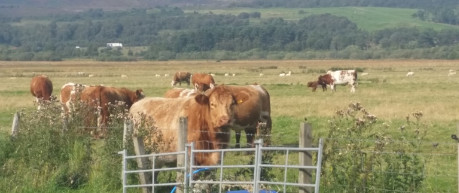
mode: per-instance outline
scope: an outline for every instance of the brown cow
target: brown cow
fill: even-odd
[[[40,110],[44,104],[49,103],[51,99],[51,95],[53,90],[53,86],[51,81],[47,76],[43,75],[40,75],[33,77],[30,84],[30,90],[32,94],[36,99],[38,106],[37,108]]]
[[[260,85],[248,85],[246,86],[228,86],[234,95],[236,100],[237,104],[235,108],[235,121],[233,129],[235,130],[236,134],[236,147],[240,147],[240,142],[241,130],[244,130],[246,134],[247,144],[249,146],[253,146],[255,135],[263,136],[265,146],[270,144],[270,135],[272,126],[270,101],[270,96],[267,90]]]
[[[100,86],[87,86],[79,84],[67,83],[62,87],[61,92],[61,102],[64,113],[67,114],[71,111],[75,110],[74,107],[75,102],[79,99],[87,105],[92,108],[91,111],[96,111],[97,121],[97,125],[102,131],[102,135],[106,134],[105,133],[105,127],[109,120],[110,113],[109,108],[109,104],[118,104],[121,102],[128,110],[132,105],[132,104],[144,97],[143,92],[141,89],[134,91],[124,88],[120,88]],[[86,124],[90,124],[96,120],[95,117],[87,115]]]
[[[198,73],[194,73],[191,78],[191,82],[195,89],[196,90],[202,92],[214,87],[215,86],[215,82],[213,77],[209,74]]]
[[[171,83],[172,87],[174,87],[178,82],[180,86],[181,84],[181,82],[185,82],[189,85],[188,86],[190,85],[190,81],[191,73],[187,72],[176,72]]]
[[[144,97],[143,92],[141,89],[134,91],[124,88],[120,88],[100,86],[90,86],[92,87],[87,87],[82,91],[81,96],[81,100],[87,103],[91,106],[95,108],[100,109],[100,115],[98,118],[98,127],[102,129],[102,134],[104,134],[105,127],[109,120],[110,113],[109,110],[109,104],[120,104],[117,102],[122,102],[126,109],[128,109],[136,102]]]
[[[272,123],[270,115],[271,110],[270,107],[270,96],[266,89],[259,85],[249,85],[247,86],[227,86],[233,94],[237,103],[235,107],[235,116],[234,114],[235,121],[233,127],[236,133],[236,147],[240,147],[240,142],[241,130],[245,130],[248,145],[252,147],[254,140],[255,134],[266,136],[264,139],[265,145],[269,145],[270,141],[269,137],[272,126]],[[175,88],[166,92],[165,97],[168,98],[174,98],[192,96],[196,95],[196,92],[190,92],[191,89],[183,89]],[[213,90],[211,89],[207,91]]]
[[[324,92],[325,90],[326,92],[327,88],[326,84],[322,83],[324,82],[314,81],[310,81],[312,82],[308,82],[307,85],[309,87],[311,87],[313,92],[315,92],[319,84],[320,86],[321,84],[321,86]],[[320,80],[320,77],[319,78]]]
[[[173,152],[177,151],[177,139],[179,127],[179,117],[188,117],[187,134],[187,139],[188,143],[195,142],[195,149],[201,150],[206,149],[211,150],[220,148],[220,144],[227,144],[229,141],[229,127],[232,123],[235,100],[231,92],[227,86],[222,85],[210,90],[206,95],[202,94],[197,94],[193,97],[171,98],[163,98],[155,97],[145,98],[135,103],[129,110],[137,129],[142,122],[146,117],[146,121],[154,124],[153,127],[157,129],[153,133],[157,136],[150,138],[144,140],[147,142],[158,143],[158,152]],[[215,165],[219,163],[220,153],[215,152],[211,153],[199,153],[195,155],[196,164],[201,165]],[[170,158],[161,161],[168,162],[174,162]],[[227,135],[217,135],[217,133],[227,133]]]

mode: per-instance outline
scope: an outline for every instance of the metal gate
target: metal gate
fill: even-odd
[[[193,192],[192,190],[196,185],[203,184],[219,186],[217,192],[222,193],[224,185],[248,185],[252,187],[251,192],[256,193],[261,191],[260,185],[276,185],[282,187],[282,192],[287,192],[287,186],[293,186],[305,188],[312,188],[315,193],[319,192],[320,177],[322,156],[323,142],[321,138],[317,147],[306,148],[286,147],[262,147],[262,140],[255,141],[255,148],[220,149],[218,150],[195,150],[193,143],[186,145],[185,151],[170,153],[151,154],[147,155],[131,156],[126,155],[126,150],[118,152],[123,156],[122,173],[123,192],[126,192],[128,188],[149,188],[148,192],[150,191],[154,192],[155,187],[164,186],[169,186],[174,187],[171,192],[174,192],[177,186],[185,187],[182,192]],[[189,157],[194,157],[196,153],[210,153],[215,152],[220,153],[220,157],[221,163],[224,163],[225,155],[231,152],[238,152],[253,153],[254,157],[253,164],[237,165],[224,165],[224,164],[209,166],[211,165],[195,165],[194,159],[186,159]],[[128,174],[137,173],[147,173],[154,177],[155,172],[161,171],[177,171],[179,175],[186,176],[173,183],[152,183],[155,181],[152,177],[150,183],[140,184],[128,184],[126,179]],[[298,183],[287,182],[287,169],[310,170],[315,171],[315,178],[314,183]],[[253,178],[249,181],[230,181],[223,179],[224,170],[235,168],[249,168],[253,169]],[[316,152],[316,161],[315,165],[295,165],[289,164],[289,155],[293,152]],[[155,158],[161,156],[170,156],[172,155],[185,156],[183,166],[179,167],[161,168],[155,168]],[[263,164],[262,154],[270,151],[285,152],[285,159],[283,164]],[[261,180],[260,173],[263,168],[278,168],[283,169],[283,179],[276,181],[270,179],[269,181]],[[147,158],[153,160],[150,169],[134,170],[129,170],[126,163],[130,159]],[[196,181],[191,176],[197,172],[205,170],[213,171],[214,169],[219,171],[218,179],[214,180],[202,180]]]

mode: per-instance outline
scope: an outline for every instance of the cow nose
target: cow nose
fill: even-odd
[[[219,120],[218,125],[219,123],[219,127],[220,126],[226,125],[229,121],[230,120],[228,116],[222,116]]]

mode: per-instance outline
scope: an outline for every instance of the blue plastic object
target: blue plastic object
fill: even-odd
[[[193,175],[202,171],[209,170],[208,168],[201,168],[192,172]],[[175,185],[174,187],[171,191],[170,193],[174,193],[175,192],[177,187]],[[187,175],[188,179],[191,175],[189,174]]]

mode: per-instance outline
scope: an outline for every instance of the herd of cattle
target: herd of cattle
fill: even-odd
[[[163,143],[158,147],[160,152],[169,152],[176,151],[177,138],[180,127],[179,122],[179,117],[187,117],[188,129],[187,142],[195,142],[195,149],[216,149],[228,147],[230,140],[230,128],[236,132],[236,147],[240,147],[241,131],[245,131],[247,139],[247,145],[252,146],[255,136],[269,136],[264,138],[265,145],[270,143],[269,135],[272,127],[270,97],[269,92],[263,87],[257,84],[244,86],[224,85],[216,85],[212,75],[198,73],[192,74],[188,72],[176,72],[170,86],[175,87],[169,90],[161,97],[145,97],[142,88],[134,91],[128,89],[103,86],[91,86],[73,83],[64,84],[61,88],[60,95],[60,101],[62,108],[63,116],[68,117],[70,113],[79,110],[74,106],[78,102],[82,102],[95,110],[96,121],[99,132],[96,137],[101,137],[105,135],[110,116],[109,104],[121,104],[129,111],[129,115],[137,126],[148,117],[156,129],[157,134],[155,138],[168,143]],[[313,82],[309,82],[308,86],[315,90],[319,84],[325,90],[328,84],[334,91],[334,85],[341,84],[348,84],[352,86],[351,92],[355,91],[357,72],[353,70],[345,70],[341,71],[330,71]],[[43,108],[44,104],[49,103],[53,89],[52,81],[46,76],[41,75],[32,78],[30,86],[32,95],[36,97],[39,109]],[[208,153],[196,156],[196,163],[210,165],[217,164],[219,157],[219,153]],[[177,88],[175,86],[184,82],[192,85],[193,89]]]

